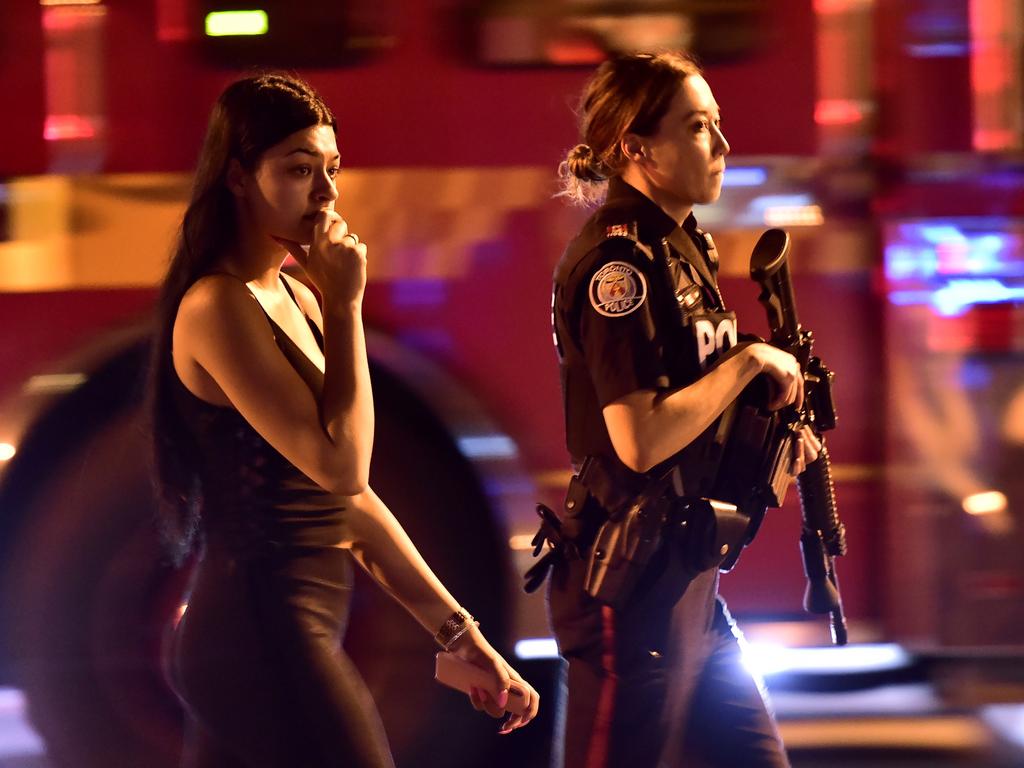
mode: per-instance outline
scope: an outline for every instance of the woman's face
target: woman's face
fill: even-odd
[[[715,202],[720,195],[726,156],[731,149],[720,128],[720,109],[706,81],[700,75],[689,75],[683,80],[655,135],[639,138],[647,160],[641,164],[652,183],[683,206]]]
[[[334,130],[331,126],[321,125],[297,131],[264,152],[255,170],[245,175],[240,194],[249,225],[254,226],[267,235],[307,244],[311,241],[314,219],[320,210],[333,210],[338,194],[335,183],[340,161]]]

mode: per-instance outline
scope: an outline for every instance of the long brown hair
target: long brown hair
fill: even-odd
[[[337,130],[335,118],[318,94],[304,82],[290,75],[270,73],[245,77],[227,86],[213,107],[198,163],[191,196],[159,295],[149,371],[148,400],[159,521],[162,537],[173,560],[178,564],[196,548],[201,499],[194,441],[183,423],[174,398],[175,376],[171,354],[173,326],[182,297],[198,278],[211,271],[238,235],[234,198],[227,187],[226,176],[230,162],[235,159],[246,171],[254,171],[265,151],[298,130],[325,124]]]
[[[607,179],[621,173],[627,162],[620,145],[627,132],[648,137],[656,132],[683,80],[688,76],[702,74],[695,60],[684,54],[676,53],[646,54],[638,53],[617,56],[602,63],[584,87],[578,109],[580,143],[568,152],[558,171],[563,189],[560,194],[579,204],[593,204],[601,201],[606,190]]]

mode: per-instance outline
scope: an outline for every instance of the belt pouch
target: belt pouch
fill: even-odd
[[[680,508],[681,525],[677,528],[682,535],[682,543],[689,565],[696,573],[716,567],[725,572],[733,567],[746,540],[750,518],[738,510],[736,505],[712,499],[701,498],[688,500]]]

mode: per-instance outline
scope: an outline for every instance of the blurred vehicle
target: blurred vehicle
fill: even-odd
[[[25,689],[34,721],[58,765],[174,765],[181,717],[161,670],[161,646],[179,610],[188,574],[165,563],[157,547],[140,414],[148,312],[180,217],[209,106],[231,75],[254,64],[299,67],[339,116],[340,209],[371,249],[366,305],[378,422],[372,481],[439,573],[507,653],[529,658],[548,635],[541,595],[523,596],[518,577],[529,566],[536,500],[556,506],[569,476],[549,315],[551,269],[585,214],[556,200],[555,166],[577,137],[571,107],[598,51],[630,42],[630,35],[589,35],[583,48],[565,36],[546,46],[527,45],[537,29],[579,30],[579,18],[631,18],[632,3],[565,4],[368,0],[316,4],[290,15],[284,2],[261,2],[263,16],[222,16],[238,3],[167,0],[127,3],[44,1],[5,8],[0,34],[0,91],[12,98],[19,119],[4,122],[0,160],[0,459],[0,649],[2,679]],[[724,292],[748,330],[764,333],[763,313],[746,273],[750,249],[765,226],[784,226],[794,237],[792,261],[802,320],[817,336],[816,350],[835,372],[839,427],[829,438],[851,553],[839,563],[852,640],[892,639],[932,647],[1020,643],[1010,624],[981,624],[965,607],[956,636],[939,630],[945,582],[967,562],[924,545],[941,532],[958,541],[945,519],[913,512],[941,509],[967,526],[982,518],[936,498],[937,478],[919,479],[919,506],[908,504],[905,437],[923,449],[961,442],[960,428],[932,431],[914,412],[916,376],[954,398],[948,386],[897,344],[908,310],[930,322],[932,296],[946,284],[925,279],[914,311],[899,303],[898,247],[939,250],[927,227],[951,216],[975,217],[1019,179],[1020,123],[998,135],[1013,114],[989,98],[980,147],[955,104],[971,103],[972,49],[946,50],[980,26],[943,3],[921,0],[898,11],[855,0],[649,4],[665,21],[657,34],[685,35],[706,58],[733,151],[722,201],[698,215],[719,244]],[[399,608],[372,588],[359,590],[347,644],[380,704],[398,759],[440,753],[455,728],[464,747],[442,765],[543,764],[558,702],[558,663],[547,657],[522,662],[546,698],[545,720],[497,752],[488,722],[430,681],[430,641]],[[774,622],[796,644],[828,642],[824,620],[803,615],[798,506],[793,493],[722,585],[736,615]],[[1014,318],[997,356],[1008,383],[1020,369],[1020,303],[1012,291],[993,305]],[[1022,567],[1008,555],[988,582],[1008,601],[1017,596]],[[1020,197],[1005,203],[992,232],[1019,232]],[[999,256],[1012,272],[1024,262],[1014,234]],[[971,186],[972,162],[990,169],[995,186]],[[946,89],[953,95],[937,114],[925,96]],[[980,224],[972,220],[956,231],[970,242]],[[968,210],[960,186],[981,190]],[[990,445],[989,432],[974,432],[974,446]]]

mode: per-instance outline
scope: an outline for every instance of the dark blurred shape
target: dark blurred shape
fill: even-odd
[[[477,59],[482,63],[498,65],[594,65],[610,54],[637,51],[681,50],[693,53],[704,64],[733,60],[751,55],[763,38],[763,0],[547,0],[484,0],[470,5]]]
[[[228,67],[336,67],[357,63],[378,51],[392,47],[395,39],[389,21],[389,14],[396,12],[394,0],[332,0],[328,2],[290,2],[286,0],[198,0],[192,23],[193,35],[201,41],[201,48],[215,63]],[[214,36],[206,34],[208,14],[263,11],[266,18],[266,32],[261,34],[220,35]]]

